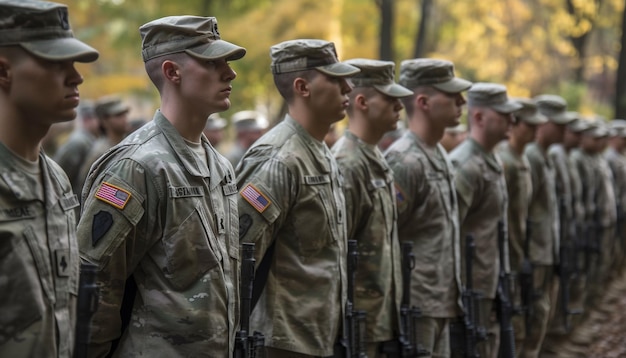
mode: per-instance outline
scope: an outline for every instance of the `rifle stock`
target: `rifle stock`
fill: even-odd
[[[232,355],[236,358],[260,358],[264,357],[264,337],[262,333],[256,331],[250,336],[249,320],[251,311],[252,295],[255,272],[255,263],[256,261],[254,257],[255,247],[255,243],[242,243],[242,247],[241,251],[242,255],[240,291],[240,330],[236,333],[234,354]]]
[[[91,318],[96,311],[98,306],[98,298],[99,290],[96,284],[96,276],[97,266],[87,262],[83,262],[80,266],[80,273],[78,297],[77,308],[77,316],[74,354],[74,358],[82,358],[87,357],[88,347],[90,340],[90,334]]]
[[[505,261],[506,260],[504,248],[506,237],[504,223],[501,219],[498,223],[498,244],[500,256],[500,272],[496,300],[497,313],[500,324],[500,337],[499,358],[515,358],[515,343],[514,332],[512,324],[512,317],[514,310],[511,299],[510,286],[511,279],[510,274],[506,272]]]

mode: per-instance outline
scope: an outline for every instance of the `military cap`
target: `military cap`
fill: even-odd
[[[411,89],[421,86],[431,86],[441,91],[448,93],[459,93],[467,90],[471,87],[472,83],[466,80],[456,77],[454,73],[454,66],[452,62],[436,59],[410,59],[401,62],[400,71],[400,78],[399,83],[404,86]]]
[[[315,39],[297,39],[282,42],[278,44],[274,45],[270,48],[271,66],[271,70],[273,74],[279,74],[314,69],[331,76],[340,77],[352,76],[361,70],[351,65],[341,62],[339,62],[335,48],[334,43],[323,40]]]
[[[455,134],[461,134],[467,132],[467,127],[465,124],[461,123],[457,124],[459,125],[448,127],[446,127],[445,130],[446,133]]]
[[[101,98],[96,101],[95,108],[96,115],[101,119],[107,117],[117,115],[128,112],[131,108],[122,102],[121,98],[114,95],[110,96],[106,96]]]
[[[534,99],[537,105],[539,112],[546,116],[548,119],[550,121],[557,124],[568,124],[576,120],[567,114],[567,102],[561,97],[556,95],[548,94],[544,94],[535,97]]]
[[[268,120],[260,113],[256,111],[252,110],[245,110],[236,113],[230,118],[237,131],[249,130],[254,131],[267,129],[268,125]]]
[[[171,54],[184,52],[193,57],[203,60],[212,60],[225,59],[229,61],[241,59],[246,53],[246,49],[221,39],[216,17],[187,16],[170,16],[154,20],[143,25],[139,28],[142,41],[142,56],[144,62],[157,57]]]
[[[515,113],[515,117],[520,120],[531,125],[539,125],[548,122],[548,120],[545,116],[538,112],[537,107],[535,103],[532,99],[526,98],[513,98],[512,100],[523,106]]]
[[[373,87],[380,92],[391,97],[400,98],[412,95],[414,92],[394,82],[395,65],[394,62],[358,58],[345,61],[347,63],[360,69],[360,72],[351,77],[354,87]]]
[[[66,5],[51,2],[31,0],[5,0],[0,2],[0,46],[11,46],[16,45],[21,47],[36,57],[52,61],[62,61],[93,62],[99,57],[99,53],[93,48],[74,37],[69,22],[68,9]]]
[[[570,117],[575,119],[567,125],[568,130],[575,133],[579,133],[587,131],[587,130],[591,129],[591,126],[590,121],[583,119],[578,112],[567,112],[567,115]]]
[[[77,108],[77,112],[79,117],[91,117],[95,116],[95,104],[93,100],[87,99],[80,99],[80,102]]]
[[[608,136],[610,132],[605,121],[601,117],[597,117],[590,120],[589,119],[590,127],[585,133],[592,137],[596,138],[600,138]]]
[[[217,113],[213,113],[208,117],[205,125],[205,129],[208,130],[220,130],[226,127],[226,120],[221,117]]]
[[[508,98],[507,94],[507,90],[504,85],[492,83],[474,83],[467,93],[468,106],[488,107],[500,113],[509,114],[521,109],[522,105]]]

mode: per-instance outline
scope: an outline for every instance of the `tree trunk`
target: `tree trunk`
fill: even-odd
[[[426,38],[428,25],[429,23],[432,5],[432,0],[422,0],[421,5],[421,17],[418,31],[415,37],[415,44],[413,56],[415,58],[420,58],[425,57],[426,51]]]
[[[380,51],[379,56],[381,60],[393,61],[393,38],[392,34],[393,26],[393,0],[380,0],[379,2],[381,14],[380,37]]]
[[[622,17],[621,49],[619,55],[616,83],[615,100],[615,118],[626,119],[626,9],[625,7]]]
[[[590,30],[578,36],[570,36],[570,40],[578,56],[578,62],[574,68],[574,78],[575,82],[583,82],[584,78],[585,63],[586,51],[586,44],[592,29],[595,24],[595,18],[588,18],[587,20],[591,22],[592,26],[591,26]],[[572,0],[567,0],[566,3],[569,14],[575,18],[578,22],[580,19],[577,14]],[[598,11],[602,1],[600,0],[595,0],[594,2]]]

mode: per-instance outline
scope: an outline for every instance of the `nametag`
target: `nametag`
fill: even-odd
[[[202,187],[197,186],[191,187],[170,187],[170,197],[173,198],[196,197],[200,197],[204,196],[204,191]]]
[[[371,182],[372,187],[376,189],[385,187],[386,185],[386,181],[382,179],[372,179]]]
[[[35,217],[35,213],[34,209],[28,206],[21,206],[23,207],[7,208],[0,208],[0,219],[14,219],[31,218]]]
[[[235,184],[225,184],[222,186],[223,192],[223,194],[226,196],[232,195],[236,193],[238,193],[237,185]]]
[[[305,176],[305,183],[308,185],[317,185],[330,183],[330,176],[328,175],[321,175],[317,176]]]
[[[66,211],[75,208],[79,206],[79,202],[76,194],[69,194],[65,196],[65,197],[60,199],[60,204],[63,210]]]

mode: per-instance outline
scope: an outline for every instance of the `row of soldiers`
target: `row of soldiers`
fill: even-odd
[[[0,339],[0,356],[193,356],[224,357],[263,354],[269,357],[313,357],[514,356],[516,342],[522,355],[537,356],[559,291],[555,273],[564,276],[568,249],[585,231],[585,244],[601,254],[587,259],[588,302],[592,305],[603,287],[594,285],[621,267],[622,256],[612,254],[618,209],[600,206],[611,200],[609,165],[599,164],[598,125],[585,129],[580,151],[581,174],[563,185],[548,148],[562,141],[565,129],[575,127],[562,98],[550,94],[530,100],[510,100],[504,86],[492,83],[473,83],[455,76],[452,62],[435,59],[402,60],[398,84],[394,81],[395,63],[361,58],[340,62],[333,42],[306,38],[285,41],[270,47],[271,73],[289,111],[283,120],[249,147],[235,168],[201,135],[210,114],[227,110],[236,74],[228,63],[244,58],[246,49],[221,39],[215,17],[168,16],[140,26],[145,71],[161,95],[161,106],[151,121],[98,158],[89,170],[79,203],[60,167],[40,151],[41,140],[52,123],[73,119],[78,101],[77,87],[83,80],[74,67],[74,61],[94,62],[99,52],[72,37],[66,6],[37,0],[0,2],[0,83],[2,90],[0,155],[3,165],[0,184],[3,276],[0,285],[3,310]],[[84,264],[100,291],[85,303],[85,310],[94,310],[90,325],[79,319],[80,335],[74,335],[79,260]],[[531,313],[526,327],[510,322],[520,296],[509,278],[526,261],[530,263],[533,293],[523,309]],[[467,103],[469,138],[448,154],[439,143],[446,128],[456,126]],[[376,146],[385,133],[396,128],[403,107],[407,114],[407,131],[383,153]],[[323,140],[332,124],[348,115],[348,131],[329,149]],[[22,91],[30,85],[56,89],[40,96],[38,91]],[[507,149],[522,165],[503,160]],[[509,148],[495,154],[510,132]],[[80,203],[82,216],[76,225],[74,210]],[[584,139],[588,132],[594,145],[587,149]],[[23,136],[34,122],[36,135]],[[573,179],[580,178],[580,191],[574,191]]]

